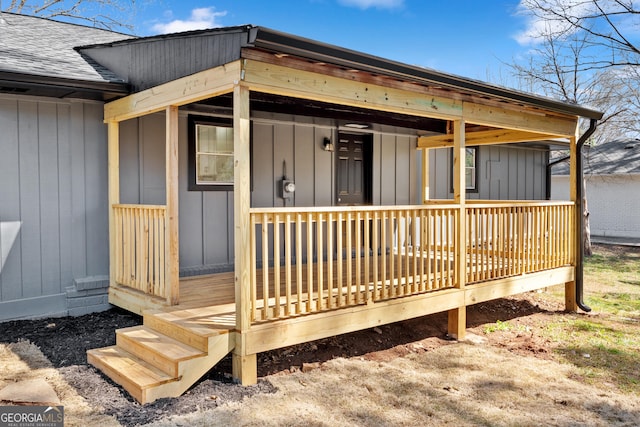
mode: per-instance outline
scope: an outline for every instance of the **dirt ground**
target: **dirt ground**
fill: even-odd
[[[244,387],[232,384],[230,376],[231,368],[230,358],[225,358],[183,396],[173,399],[165,399],[143,406],[132,400],[129,395],[86,363],[86,350],[115,344],[115,329],[140,324],[140,317],[117,309],[108,311],[79,317],[20,321],[0,323],[0,343],[15,343],[26,340],[36,344],[69,385],[93,407],[102,414],[114,417],[122,426],[133,426],[154,423],[158,425],[196,425],[189,417],[224,406],[226,411],[258,394],[270,397],[286,387],[279,378],[318,374],[338,363],[347,363],[351,360],[373,366],[390,366],[423,357],[426,353],[435,352],[446,359],[457,356],[441,352],[453,343],[446,336],[447,316],[442,313],[263,353],[258,356],[258,373],[260,380],[256,386]],[[495,349],[503,358],[508,354],[534,358],[543,362],[554,360],[554,343],[539,332],[551,318],[557,316],[587,316],[583,314],[565,314],[561,303],[546,292],[530,292],[524,294],[480,304],[468,308],[467,315],[468,334],[471,342]],[[622,421],[617,425],[636,425],[640,420],[640,408]],[[487,325],[507,321],[518,326],[486,332]],[[162,424],[170,417],[187,417],[179,422]],[[450,346],[452,352],[464,351],[464,347]],[[334,425],[329,420],[317,425]],[[298,378],[297,383],[304,384],[307,380]],[[436,424],[448,420],[436,418]],[[514,419],[515,424],[522,425],[523,417],[519,422]],[[554,425],[571,425],[560,422]],[[584,425],[608,425],[597,423]],[[545,383],[537,384],[544,389]],[[475,425],[475,421],[464,424]]]
[[[123,426],[136,426],[156,421],[170,415],[179,415],[215,408],[227,402],[240,401],[257,393],[272,393],[277,389],[269,382],[261,379],[257,386],[243,387],[231,383],[231,361],[229,356],[217,365],[188,392],[179,398],[162,400],[142,406],[133,401],[129,395],[86,363],[86,350],[115,344],[115,329],[141,324],[139,317],[118,309],[112,309],[105,312],[76,317],[5,322],[0,324],[0,342],[11,343],[27,340],[37,345],[52,364],[78,393],[94,405],[103,408],[104,414],[114,416]],[[349,358],[358,357],[368,361],[385,362],[414,353],[432,350],[450,343],[446,335],[447,318],[445,313],[420,318],[276,350],[260,354],[258,361],[259,377],[299,370],[308,364],[312,366],[340,357]],[[560,305],[551,305],[541,294],[529,293],[516,298],[502,299],[474,306],[468,310],[469,333],[483,336],[482,325],[513,319],[523,325],[535,325],[546,315],[562,309]],[[507,348],[512,352],[546,358],[551,350],[548,342],[542,341],[533,334],[517,334],[507,330],[484,336],[494,345]]]

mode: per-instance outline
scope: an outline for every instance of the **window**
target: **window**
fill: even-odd
[[[465,187],[467,192],[478,192],[478,147],[465,147],[466,154],[465,161]],[[453,150],[451,150],[451,187],[450,191],[453,192]]]
[[[233,128],[230,120],[220,119],[213,120],[209,118],[195,117],[190,116],[189,123],[189,190],[205,191],[210,190],[232,190],[234,178]]]
[[[477,191],[477,147],[466,147],[465,166],[465,175],[466,191]]]

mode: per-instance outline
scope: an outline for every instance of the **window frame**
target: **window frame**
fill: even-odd
[[[474,177],[475,185],[472,187],[468,187],[465,179],[465,193],[479,193],[479,160],[480,154],[479,146],[466,146],[465,150],[469,149],[474,151],[474,155],[475,159],[473,169],[474,167]],[[451,156],[450,181],[450,192],[453,193],[454,191],[454,185],[453,174],[454,170],[453,159],[453,147],[450,151]],[[466,155],[465,158],[465,178],[467,169],[466,162]]]
[[[211,126],[233,128],[233,120],[229,118],[215,117],[198,116],[188,115],[188,191],[233,191],[234,187],[233,183],[198,183],[197,178],[197,152],[196,148],[197,144],[197,135],[196,131],[197,125]]]

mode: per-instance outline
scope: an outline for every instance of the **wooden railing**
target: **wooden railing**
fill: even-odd
[[[269,320],[381,301],[389,299],[453,287],[457,281],[455,276],[457,259],[454,246],[456,239],[456,223],[459,212],[459,205],[438,205],[433,206],[305,208],[254,208],[250,210],[251,234],[251,293],[252,321]]]
[[[575,258],[574,237],[575,206],[570,202],[469,202],[466,210],[467,252],[467,284],[544,270],[572,264]]]
[[[118,204],[113,206],[115,231],[116,259],[112,261],[116,263],[116,283],[138,290],[150,295],[164,298],[168,296],[165,277],[165,207],[152,205],[130,205]]]

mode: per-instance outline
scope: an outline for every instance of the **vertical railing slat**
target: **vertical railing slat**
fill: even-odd
[[[263,318],[265,319],[269,318],[269,298],[270,300],[269,283],[269,225],[268,216],[265,212],[262,216],[262,267],[263,289]]]
[[[291,306],[292,302],[291,297],[292,275],[292,250],[291,227],[292,226],[291,219],[291,213],[287,212],[285,215],[285,264],[285,290],[286,304],[284,312],[285,316],[289,317],[291,313]]]
[[[303,271],[302,248],[302,225],[303,219],[301,213],[297,213],[295,220],[295,234],[296,256],[296,306],[295,313],[300,315],[303,311]]]

